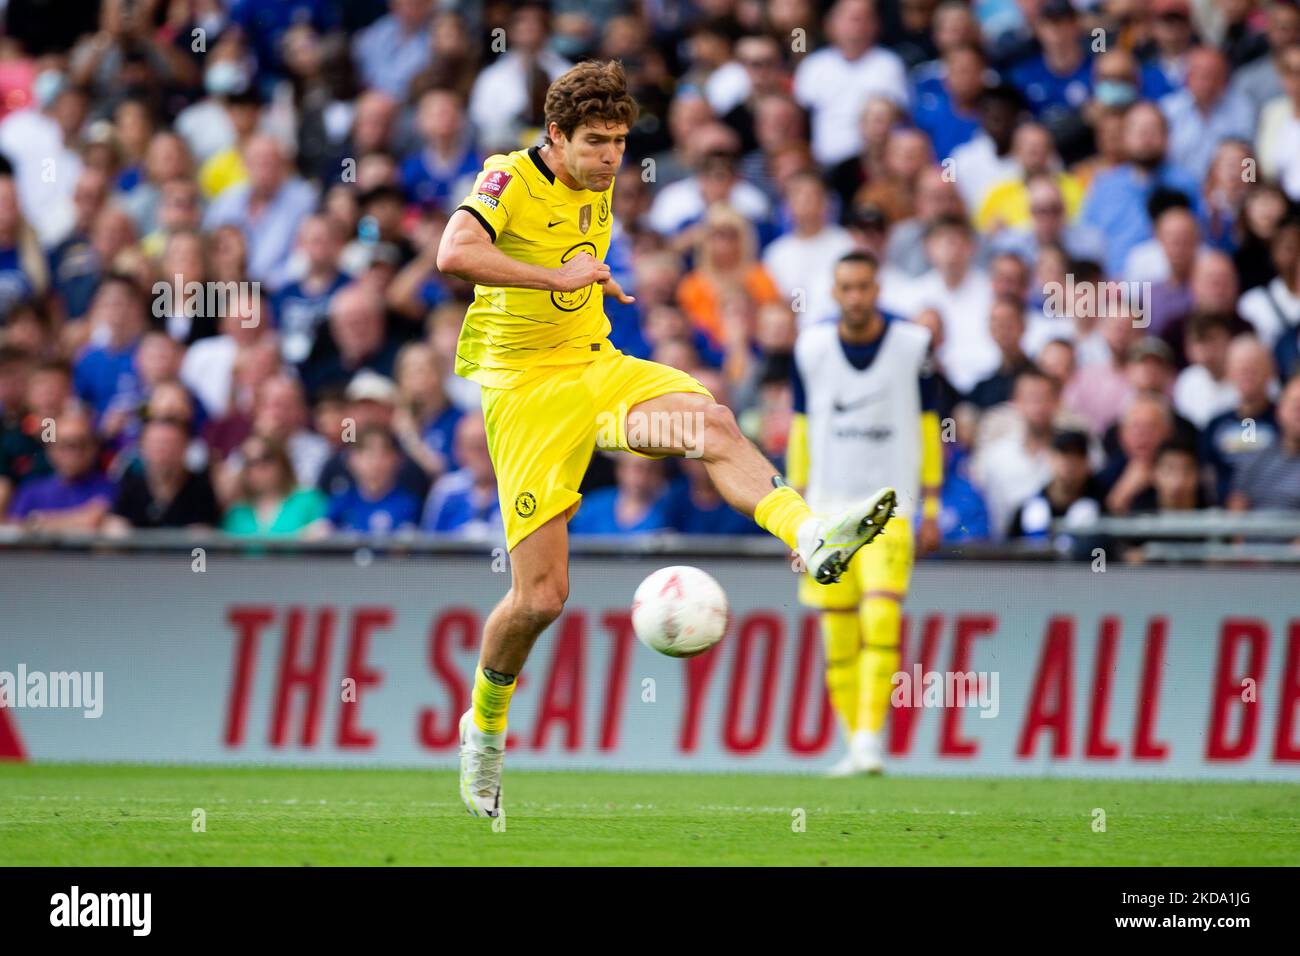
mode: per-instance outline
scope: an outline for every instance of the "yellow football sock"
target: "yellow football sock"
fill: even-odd
[[[894,596],[873,595],[865,598],[860,607],[863,646],[860,658],[859,685],[860,690],[857,727],[875,733],[881,732],[889,710],[893,676],[898,670],[900,658],[901,605]]]
[[[760,500],[755,508],[754,519],[759,526],[771,533],[793,550],[797,549],[797,530],[813,513],[801,495],[791,487],[783,485],[775,488]]]
[[[517,684],[517,679],[512,677],[508,684],[497,683],[488,678],[483,668],[479,668],[476,675],[472,696],[473,719],[476,726],[484,733],[496,734],[503,733],[507,726],[507,714],[511,697]]]
[[[859,701],[859,657],[861,638],[857,611],[825,610],[820,616],[825,646],[826,678],[830,700],[833,708],[844,724],[849,736],[857,729]]]

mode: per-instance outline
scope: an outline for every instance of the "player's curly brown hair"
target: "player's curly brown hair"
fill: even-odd
[[[571,137],[579,126],[594,120],[626,124],[630,127],[637,117],[638,105],[627,89],[626,77],[621,63],[615,60],[605,61],[586,61],[575,66],[554,81],[547,91],[544,107],[544,117],[546,130],[554,121],[566,137]],[[548,132],[546,142],[551,142]]]

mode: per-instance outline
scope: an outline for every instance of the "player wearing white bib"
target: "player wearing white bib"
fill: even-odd
[[[820,588],[804,576],[800,586],[800,602],[821,611],[830,698],[849,736],[849,754],[830,771],[839,776],[883,770],[883,733],[894,673],[898,670],[901,608],[909,584],[914,556],[913,523],[920,516],[917,536],[922,554],[937,546],[942,459],[929,356],[931,334],[923,327],[878,310],[878,264],[870,254],[855,252],[842,257],[835,266],[833,293],[841,314],[838,321],[815,324],[800,334],[794,352],[794,418],[788,452],[788,479],[816,510],[833,510],[884,484],[897,489],[898,509],[873,547],[857,554],[838,583]]]

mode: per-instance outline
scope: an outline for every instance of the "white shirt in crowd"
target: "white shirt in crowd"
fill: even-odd
[[[706,203],[696,177],[692,176],[664,186],[657,194],[647,215],[647,222],[652,230],[662,235],[672,235],[690,223],[702,218],[706,211]],[[749,220],[766,220],[770,211],[769,201],[759,188],[744,180],[737,179],[727,198],[726,202]]]
[[[230,407],[234,367],[237,349],[234,339],[226,335],[218,335],[201,339],[190,345],[183,358],[179,376],[182,382],[199,398],[210,417],[216,419],[225,416]]]
[[[493,144],[504,144],[517,140],[516,122],[528,109],[529,88],[526,59],[520,53],[506,52],[479,74],[472,87],[468,105],[468,116],[478,131],[482,142]],[[538,54],[537,63],[552,82],[568,70],[572,64],[548,49]]]
[[[992,287],[986,273],[970,268],[959,285],[950,289],[937,270],[931,270],[915,280],[882,288],[881,308],[913,320],[924,309],[935,309],[943,319],[944,340],[936,354],[949,382],[959,391],[965,393],[998,368],[1002,356],[989,331],[989,314],[993,300]]]
[[[1265,175],[1276,178],[1288,197],[1294,200],[1300,199],[1300,119],[1295,115],[1294,108],[1287,97],[1280,97],[1267,105],[1262,112],[1257,140],[1261,171]]]
[[[796,69],[793,88],[795,99],[812,113],[812,153],[821,166],[838,163],[859,153],[861,149],[860,117],[866,104],[872,97],[883,96],[906,108],[909,101],[909,88],[906,70],[902,61],[895,53],[882,47],[873,47],[851,62],[835,47],[826,47],[807,56]]]
[[[785,235],[771,242],[763,255],[763,264],[787,300],[793,302],[795,290],[803,290],[802,309],[797,314],[801,328],[836,316],[839,310],[832,296],[834,266],[838,259],[854,249],[854,242],[848,230],[835,225],[828,225],[812,236]]]
[[[1173,401],[1176,411],[1199,429],[1203,429],[1213,417],[1237,406],[1239,396],[1236,389],[1226,381],[1215,380],[1209,371],[1201,365],[1190,365],[1178,375],[1173,390]]]
[[[971,462],[971,478],[983,495],[989,514],[991,536],[993,540],[1002,540],[1013,515],[1030,497],[1038,493],[1051,479],[1050,451],[1046,448],[1036,453],[1030,452],[1025,446],[1023,435],[1019,429],[1013,434],[1009,434],[976,450]]]
[[[1265,286],[1259,286],[1249,290],[1240,297],[1237,304],[1237,312],[1253,326],[1261,341],[1271,349],[1285,329],[1300,323],[1300,297],[1291,291],[1280,277],[1276,277]]]
[[[732,60],[713,71],[704,84],[704,94],[715,116],[722,117],[745,101],[750,96],[751,86],[748,72],[739,61]]]
[[[979,210],[992,186],[1007,179],[1019,179],[1022,174],[1021,165],[1009,154],[999,158],[992,137],[981,131],[970,140],[953,150],[951,156],[954,181],[968,210]]]
[[[29,107],[6,116],[0,124],[0,150],[13,164],[16,189],[23,217],[35,231],[43,246],[51,246],[64,239],[73,227],[75,219],[72,196],[83,167],[77,152],[65,146],[61,129],[57,122],[36,107]]]

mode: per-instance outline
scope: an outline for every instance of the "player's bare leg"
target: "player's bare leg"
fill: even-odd
[[[671,393],[634,405],[627,413],[626,424],[629,443],[648,453],[700,457],[722,497],[735,509],[747,515],[799,554],[813,578],[823,584],[838,580],[855,552],[879,534],[895,509],[894,489],[885,488],[839,515],[826,518],[815,516],[799,494],[786,485],[775,468],[740,430],[730,409],[701,394]],[[649,436],[650,442],[635,445],[638,435]]]
[[[501,816],[501,774],[505,751],[506,715],[517,678],[537,638],[561,613],[568,594],[568,536],[565,516],[557,515],[511,550],[512,581],[510,589],[489,615],[475,678],[472,706],[460,719],[461,796],[470,813],[477,816]]]

